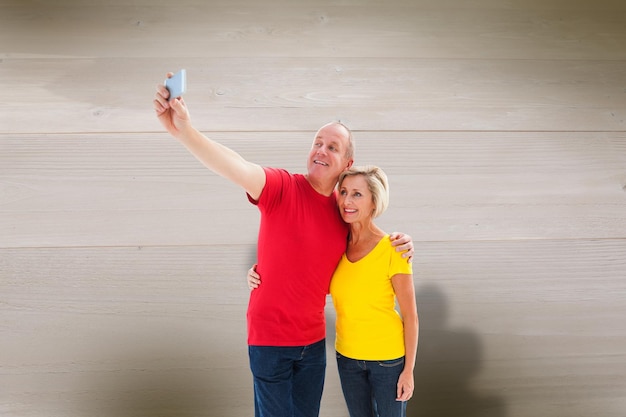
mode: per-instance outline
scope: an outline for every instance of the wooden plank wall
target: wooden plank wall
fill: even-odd
[[[239,189],[201,167],[155,120],[151,103],[155,86],[167,71],[187,68],[189,80],[188,104],[197,127],[254,161],[302,172],[313,132],[327,121],[341,119],[355,131],[358,163],[380,164],[390,176],[393,203],[380,222],[387,231],[400,230],[413,235],[417,252],[414,265],[421,329],[414,399],[409,404],[409,416],[551,417],[589,415],[623,417],[626,407],[626,3],[621,0],[346,0],[342,1],[234,0],[82,0],[0,0],[0,413],[3,417],[154,416],[252,416],[252,392],[245,337],[246,270],[254,260],[258,214]],[[332,355],[334,315],[329,306],[329,366],[321,416],[347,416]]]

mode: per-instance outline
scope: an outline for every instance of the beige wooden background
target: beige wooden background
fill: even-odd
[[[239,189],[206,170],[160,128],[151,109],[154,87],[168,71],[187,68],[189,90],[186,99],[197,127],[256,162],[302,172],[314,130],[328,121],[341,119],[355,131],[358,163],[380,164],[390,176],[393,204],[379,222],[387,231],[400,230],[413,235],[417,252],[414,266],[421,332],[416,375],[417,393],[409,405],[409,416],[456,416],[517,417],[587,416],[623,417],[626,412],[626,3],[621,0],[268,0],[82,0],[0,0],[0,417],[45,417],[252,416],[252,392],[245,337],[246,270],[254,260],[258,214]],[[321,417],[347,416],[332,355],[333,313],[329,304],[329,364]]]

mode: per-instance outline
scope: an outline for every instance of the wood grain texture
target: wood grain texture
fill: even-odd
[[[185,99],[200,130],[255,130],[270,131],[315,130],[325,121],[341,119],[357,130],[442,131],[626,131],[626,70],[620,60],[415,59],[403,58],[376,59],[366,58],[220,58],[153,59],[49,58],[24,59],[4,58],[0,75],[5,100],[0,103],[0,132],[11,133],[143,132],[160,130],[150,104],[156,84],[162,83],[166,72],[186,67],[188,74],[188,93]]]
[[[420,240],[435,241],[535,239],[622,238],[626,229],[626,203],[623,185],[626,181],[623,158],[619,152],[626,146],[626,135],[619,133],[504,133],[475,132],[455,133],[427,132],[355,132],[358,164],[377,164],[385,169],[390,178],[392,205],[379,223],[388,229],[406,231]],[[203,168],[185,149],[165,134],[77,134],[73,135],[8,135],[0,137],[7,148],[0,158],[1,187],[0,212],[6,214],[0,221],[0,247],[131,246],[219,244],[247,244],[255,242],[259,215],[240,189]],[[262,165],[276,166],[299,172],[305,170],[305,158],[313,136],[313,132],[210,132],[216,139]]]
[[[414,397],[407,415],[440,417],[623,416],[626,404],[626,3],[620,0],[437,0],[343,1],[157,0],[58,0],[0,0],[0,415],[8,417],[51,417],[244,416],[253,414],[252,381],[248,367],[245,317],[248,295],[244,273],[255,260],[259,215],[241,190],[206,170],[162,130],[152,111],[153,90],[167,72],[186,67],[189,77],[187,101],[196,127],[259,164],[302,172],[314,132],[327,121],[341,120],[353,129],[357,142],[357,164],[378,164],[390,175],[391,206],[378,222],[386,230],[408,232],[415,241],[414,273],[421,328]],[[347,417],[333,355],[334,311],[327,303],[328,367],[321,417]]]
[[[0,325],[3,341],[2,369],[8,403],[25,411],[29,396],[46,399],[53,408],[68,400],[74,407],[87,407],[82,401],[102,401],[106,411],[113,401],[127,413],[149,404],[125,403],[132,400],[149,403],[158,392],[172,396],[160,399],[165,402],[189,401],[183,412],[211,415],[220,410],[233,415],[242,410],[228,405],[244,389],[251,390],[246,366],[240,362],[245,355],[245,308],[248,291],[242,279],[254,246],[217,245],[207,246],[17,249],[3,249],[0,268],[7,273],[1,290],[6,301]],[[597,390],[609,405],[620,402],[625,364],[626,327],[623,322],[626,266],[624,239],[602,240],[451,242],[424,242],[416,244],[419,255],[414,264],[421,327],[420,356],[416,370],[417,398],[411,403],[414,416],[428,409],[437,415],[470,408],[485,415],[521,415],[530,411],[543,412],[563,401],[575,402],[585,390]],[[336,371],[329,366],[327,390],[338,389]],[[329,329],[335,318],[329,309]],[[240,403],[249,405],[250,398],[239,398]],[[55,349],[38,349],[35,342]]]
[[[626,40],[623,28],[626,6],[615,0],[566,2],[562,1],[478,1],[471,4],[452,0],[443,2],[431,0],[378,2],[288,1],[273,1],[262,4],[246,1],[190,1],[175,4],[164,0],[149,2],[108,2],[106,8],[97,3],[78,0],[53,3],[35,2],[31,5],[4,0],[1,34],[7,36],[17,32],[26,35],[15,39],[5,53],[18,56],[141,57],[165,57],[177,59],[192,57],[285,57],[458,58],[464,56],[481,59],[565,59],[624,60],[626,53],[621,46]],[[167,44],[155,40],[166,40]]]

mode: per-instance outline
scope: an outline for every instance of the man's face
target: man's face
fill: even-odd
[[[339,124],[330,123],[324,126],[318,131],[314,140],[309,156],[307,166],[309,177],[324,181],[332,181],[336,182],[340,173],[352,165],[353,159],[345,157],[349,144],[349,134],[345,128]]]

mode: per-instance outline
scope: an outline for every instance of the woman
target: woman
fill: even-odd
[[[343,172],[339,178],[337,200],[342,218],[350,227],[347,249],[336,269],[330,285],[330,291],[337,314],[336,325],[336,348],[338,369],[345,400],[351,417],[402,417],[406,415],[406,403],[413,395],[414,380],[413,375],[418,342],[418,320],[411,266],[390,244],[389,236],[374,223],[373,219],[383,213],[388,206],[389,194],[387,177],[379,167],[352,168]],[[258,283],[258,276],[251,270],[248,275],[249,284],[253,287]],[[396,299],[401,316],[396,311]]]

